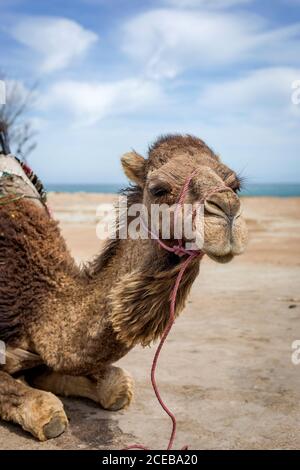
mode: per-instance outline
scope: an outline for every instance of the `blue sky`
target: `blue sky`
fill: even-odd
[[[38,131],[38,146],[29,162],[45,182],[121,182],[125,180],[120,167],[120,155],[133,148],[145,155],[148,145],[160,134],[172,132],[192,133],[204,139],[232,167],[246,176],[250,182],[300,182],[300,105],[292,102],[292,83],[300,79],[300,0],[42,0],[0,0],[0,36],[1,46],[0,67],[9,77],[8,87],[13,79],[23,91],[35,82],[39,83],[30,119]]]

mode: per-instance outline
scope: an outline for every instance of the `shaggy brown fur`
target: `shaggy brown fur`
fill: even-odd
[[[198,138],[190,135],[185,136],[183,139],[181,135],[163,135],[153,145],[149,147],[147,169],[151,170],[158,168],[180,152],[190,156],[200,156],[204,154],[210,157],[214,160],[218,157],[213,152],[205,143],[205,142]]]
[[[118,333],[116,337],[130,348],[139,342],[145,347],[161,336],[166,327],[169,317],[169,301],[174,284],[180,268],[180,262],[176,256],[161,256],[151,262],[147,262],[138,269],[125,275],[123,279],[116,284],[114,289],[110,295],[112,310],[111,320],[114,330]],[[199,271],[199,261],[194,261],[193,265],[189,269],[181,282],[177,296],[176,309],[175,315],[178,315],[184,307],[187,295]],[[154,312],[160,312],[159,316]]]
[[[56,222],[48,217],[29,200],[20,200],[0,206],[1,225],[0,236],[0,339],[12,343],[25,334],[25,326],[34,315],[39,304],[52,292],[59,288],[59,280],[66,275],[79,276],[79,272],[74,263],[61,236]]]
[[[31,357],[33,368],[37,363],[37,357],[47,368],[47,372],[35,378],[32,382],[41,389],[62,394],[88,396],[106,408],[114,410],[127,405],[132,398],[132,383],[129,374],[110,365],[123,356],[137,343],[147,345],[161,336],[169,317],[169,297],[182,262],[181,258],[162,250],[154,240],[119,239],[108,242],[102,254],[81,270],[76,266],[60,233],[57,223],[48,217],[44,207],[29,199],[23,199],[0,206],[0,339],[5,340],[12,354],[15,348],[15,356],[2,370],[12,374],[26,367]],[[246,229],[240,213],[240,203],[235,191],[238,185],[236,174],[225,166],[201,140],[191,136],[167,136],[160,139],[150,148],[147,161],[135,152],[123,155],[122,162],[125,173],[136,184],[127,191],[128,205],[139,202],[148,205],[163,202],[171,205],[176,201],[186,177],[197,168],[197,175],[193,178],[186,202],[196,203],[211,189],[221,185],[228,186],[228,190],[208,198],[205,203],[205,241],[203,250],[214,259],[223,263],[243,251],[246,240]],[[16,385],[16,395],[20,394],[22,412],[16,415],[13,409],[14,380],[3,372],[0,376],[0,417],[17,422],[41,440],[57,435],[65,429],[66,418],[61,409],[61,404],[50,397],[49,408],[45,404],[46,415],[30,411],[39,402],[44,403],[47,395],[29,387]],[[186,298],[199,269],[199,260],[194,260],[187,270],[180,286],[176,308],[176,316],[182,311]],[[162,197],[156,196],[153,187],[170,188]],[[30,352],[24,361],[20,360],[20,348]],[[29,198],[33,193],[33,187],[23,188]],[[13,193],[13,186],[5,193]]]

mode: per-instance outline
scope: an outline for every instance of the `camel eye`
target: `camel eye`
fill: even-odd
[[[167,195],[169,192],[168,188],[165,187],[161,185],[157,186],[154,186],[149,188],[149,190],[152,196],[157,197],[161,197]]]
[[[239,184],[237,183],[233,185],[231,185],[231,189],[236,193],[240,192],[241,189]]]
[[[241,189],[241,183],[239,179],[235,174],[231,174],[230,176],[226,178],[225,183],[228,187],[232,189],[235,193],[238,193]]]

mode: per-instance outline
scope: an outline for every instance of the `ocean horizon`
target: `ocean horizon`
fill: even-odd
[[[241,196],[261,196],[284,197],[300,197],[300,183],[259,183],[251,184],[249,183],[240,193]],[[122,189],[126,187],[126,183],[123,184],[111,183],[87,184],[75,183],[50,183],[45,185],[47,192],[70,193],[75,193],[79,192],[88,193],[103,193],[107,194],[111,193],[116,194]]]

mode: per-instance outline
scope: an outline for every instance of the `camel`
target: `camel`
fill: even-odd
[[[169,297],[184,258],[164,250],[154,239],[113,239],[107,241],[102,251],[95,259],[81,267],[75,263],[60,232],[58,223],[50,217],[41,198],[41,184],[11,156],[0,155],[0,239],[0,339],[6,344],[6,363],[0,366],[0,419],[16,423],[41,441],[59,436],[69,424],[61,401],[57,395],[89,398],[107,410],[119,410],[128,406],[133,398],[134,383],[130,374],[114,364],[138,344],[146,346],[161,337],[169,318]],[[186,194],[186,201],[192,204],[204,200],[204,242],[202,251],[216,262],[225,263],[244,251],[247,239],[247,228],[241,212],[241,204],[237,193],[240,188],[240,180],[201,139],[193,136],[176,134],[160,137],[150,148],[146,159],[134,151],[125,154],[121,160],[124,173],[131,182],[131,186],[126,192],[129,207],[135,203],[142,203],[149,207],[154,203],[174,204],[187,177],[196,171]],[[176,306],[176,317],[182,311],[192,285],[199,271],[200,258],[195,258],[189,266],[179,287]],[[212,189],[221,185],[224,191],[210,194]],[[172,239],[164,241],[171,246],[177,241]]]

